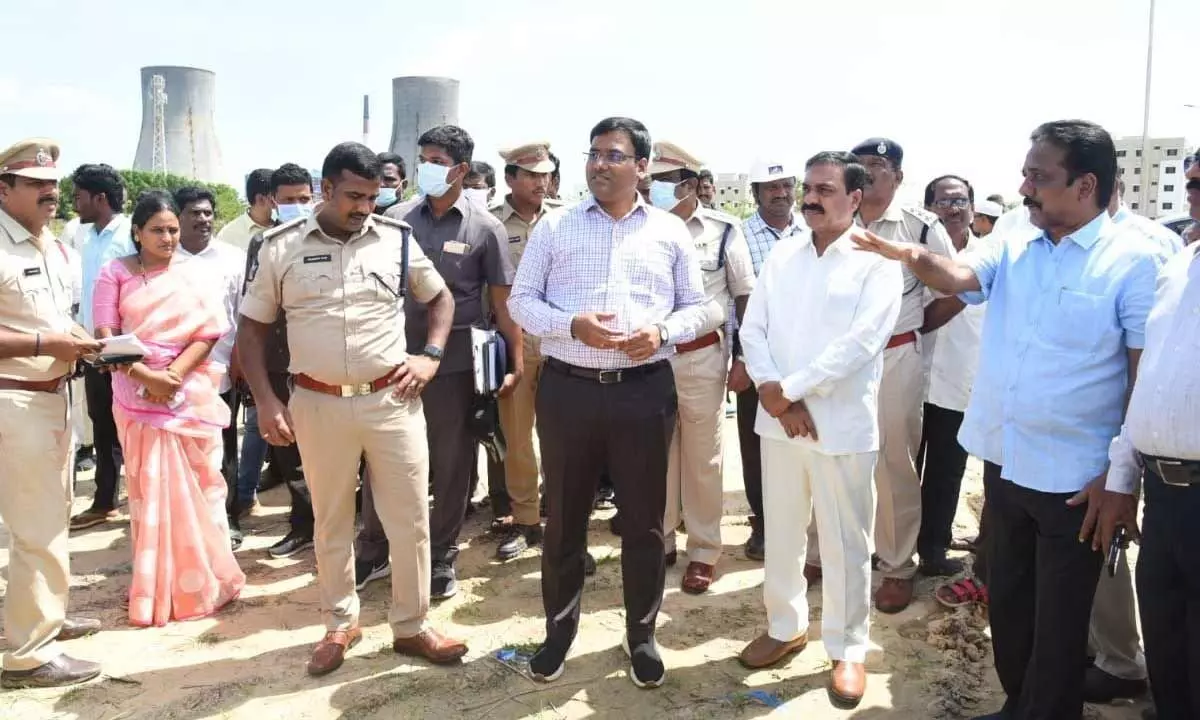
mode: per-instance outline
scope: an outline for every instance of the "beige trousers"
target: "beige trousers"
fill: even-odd
[[[327,630],[345,630],[359,625],[359,601],[355,588],[354,561],[355,519],[355,495],[359,459],[365,455],[376,509],[389,541],[392,570],[392,604],[388,619],[395,637],[410,637],[422,631],[428,609],[431,584],[428,503],[428,452],[425,421],[421,401],[407,402],[394,397],[392,387],[363,397],[343,398],[317,393],[297,387],[288,403],[315,515],[314,540],[323,617]]]
[[[762,438],[766,557],[764,577],[764,601],[768,617],[768,635],[785,643],[807,633],[809,625],[808,588],[803,572],[808,541],[804,526],[793,520],[815,514],[818,532],[825,542],[825,564],[822,586],[822,640],[830,659],[864,663],[870,645],[869,632],[871,577],[871,532],[875,512],[872,474],[878,454],[873,452],[834,456],[817,453],[811,447],[788,441]]]
[[[1106,570],[1102,570],[1094,600],[1089,629],[1089,651],[1096,657],[1095,666],[1110,675],[1127,680],[1143,680],[1147,678],[1147,671],[1138,630],[1133,580],[1126,555],[1122,551],[1117,566],[1115,576],[1110,578]]]
[[[510,396],[499,400],[501,426],[507,443],[507,454],[505,460],[505,474],[506,488],[511,500],[514,522],[523,525],[535,525],[540,523],[539,502],[539,466],[534,444],[535,401],[542,365],[539,338],[525,333],[523,346],[524,354],[523,377],[521,382]]]
[[[83,378],[71,381],[71,399],[72,403],[71,414],[75,447],[93,445],[92,426],[87,410],[86,395]]]
[[[71,474],[72,429],[69,418],[69,402],[65,388],[59,394],[0,389],[0,518],[4,521],[9,539],[8,583],[5,604],[5,628],[9,649],[3,656],[3,669],[19,671],[33,669],[57,657],[62,652],[55,641],[65,617],[69,584],[68,523],[72,503]]]
[[[723,453],[722,434],[727,367],[722,343],[717,344],[676,355],[671,359],[678,398],[678,417],[669,452],[664,536],[665,552],[675,551],[675,536],[682,518],[688,536],[687,553],[689,561],[715,565],[722,552],[721,523],[723,512],[723,486],[722,481]]]
[[[875,471],[877,494],[877,514],[875,524],[875,553],[879,558],[879,569],[885,578],[911,579],[916,573],[915,554],[921,519],[921,486],[915,463],[921,439],[924,391],[922,353],[916,342],[884,350],[884,367],[879,396],[880,451]],[[815,523],[810,522],[807,561],[815,565],[821,565],[821,554],[810,541],[816,537]]]

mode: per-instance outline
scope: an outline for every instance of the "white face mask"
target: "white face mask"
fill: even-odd
[[[490,191],[489,189],[471,188],[467,188],[462,191],[467,199],[482,210],[487,211],[488,207]]]
[[[680,201],[675,194],[677,184],[658,180],[654,180],[651,184],[649,194],[652,205],[661,209],[669,211],[677,205]]]
[[[446,181],[450,168],[426,162],[417,165],[417,184],[420,191],[425,195],[432,197],[442,197],[449,190],[451,185]]]

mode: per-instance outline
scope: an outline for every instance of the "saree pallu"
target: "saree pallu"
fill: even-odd
[[[232,419],[218,392],[224,367],[206,361],[186,376],[172,407],[149,402],[137,395],[141,384],[120,373],[113,374],[114,414],[125,460],[133,545],[133,578],[129,593],[129,621],[136,626],[161,626],[171,621],[193,619],[210,615],[237,597],[246,583],[231,549],[225,505],[226,483],[221,473],[222,448],[221,431]],[[114,263],[105,267],[96,291],[96,327],[112,327],[115,319],[122,333],[135,333],[151,351],[142,362],[154,370],[164,369],[193,341],[218,339],[225,330],[224,312],[217,297],[207,297],[214,284],[195,272],[172,265],[147,280]]]

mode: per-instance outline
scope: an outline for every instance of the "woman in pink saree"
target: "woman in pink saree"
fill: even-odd
[[[136,255],[112,261],[101,270],[94,297],[95,327],[99,338],[133,333],[150,351],[143,360],[113,372],[114,416],[125,460],[133,543],[133,579],[129,594],[130,623],[137,626],[161,626],[173,620],[188,620],[210,615],[239,596],[246,580],[231,550],[225,505],[226,484],[221,472],[221,429],[231,421],[229,410],[217,393],[225,367],[207,361],[208,352],[227,327],[217,290],[189,265],[172,262],[180,231],[174,204],[168,194],[152,190],[139,198],[132,219]]]

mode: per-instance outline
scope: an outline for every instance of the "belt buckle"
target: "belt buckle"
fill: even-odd
[[[362,383],[355,385],[346,385],[340,386],[340,397],[345,398],[350,398],[370,395],[373,391],[371,383]]]
[[[598,371],[597,378],[600,384],[616,384],[622,382],[623,370],[618,369],[616,370],[602,370]]]
[[[1190,483],[1174,481],[1168,477],[1168,473],[1166,472],[1166,468],[1180,468],[1183,463],[1165,461],[1161,459],[1155,459],[1154,464],[1157,472],[1160,478],[1165,484],[1176,487],[1189,487]]]

